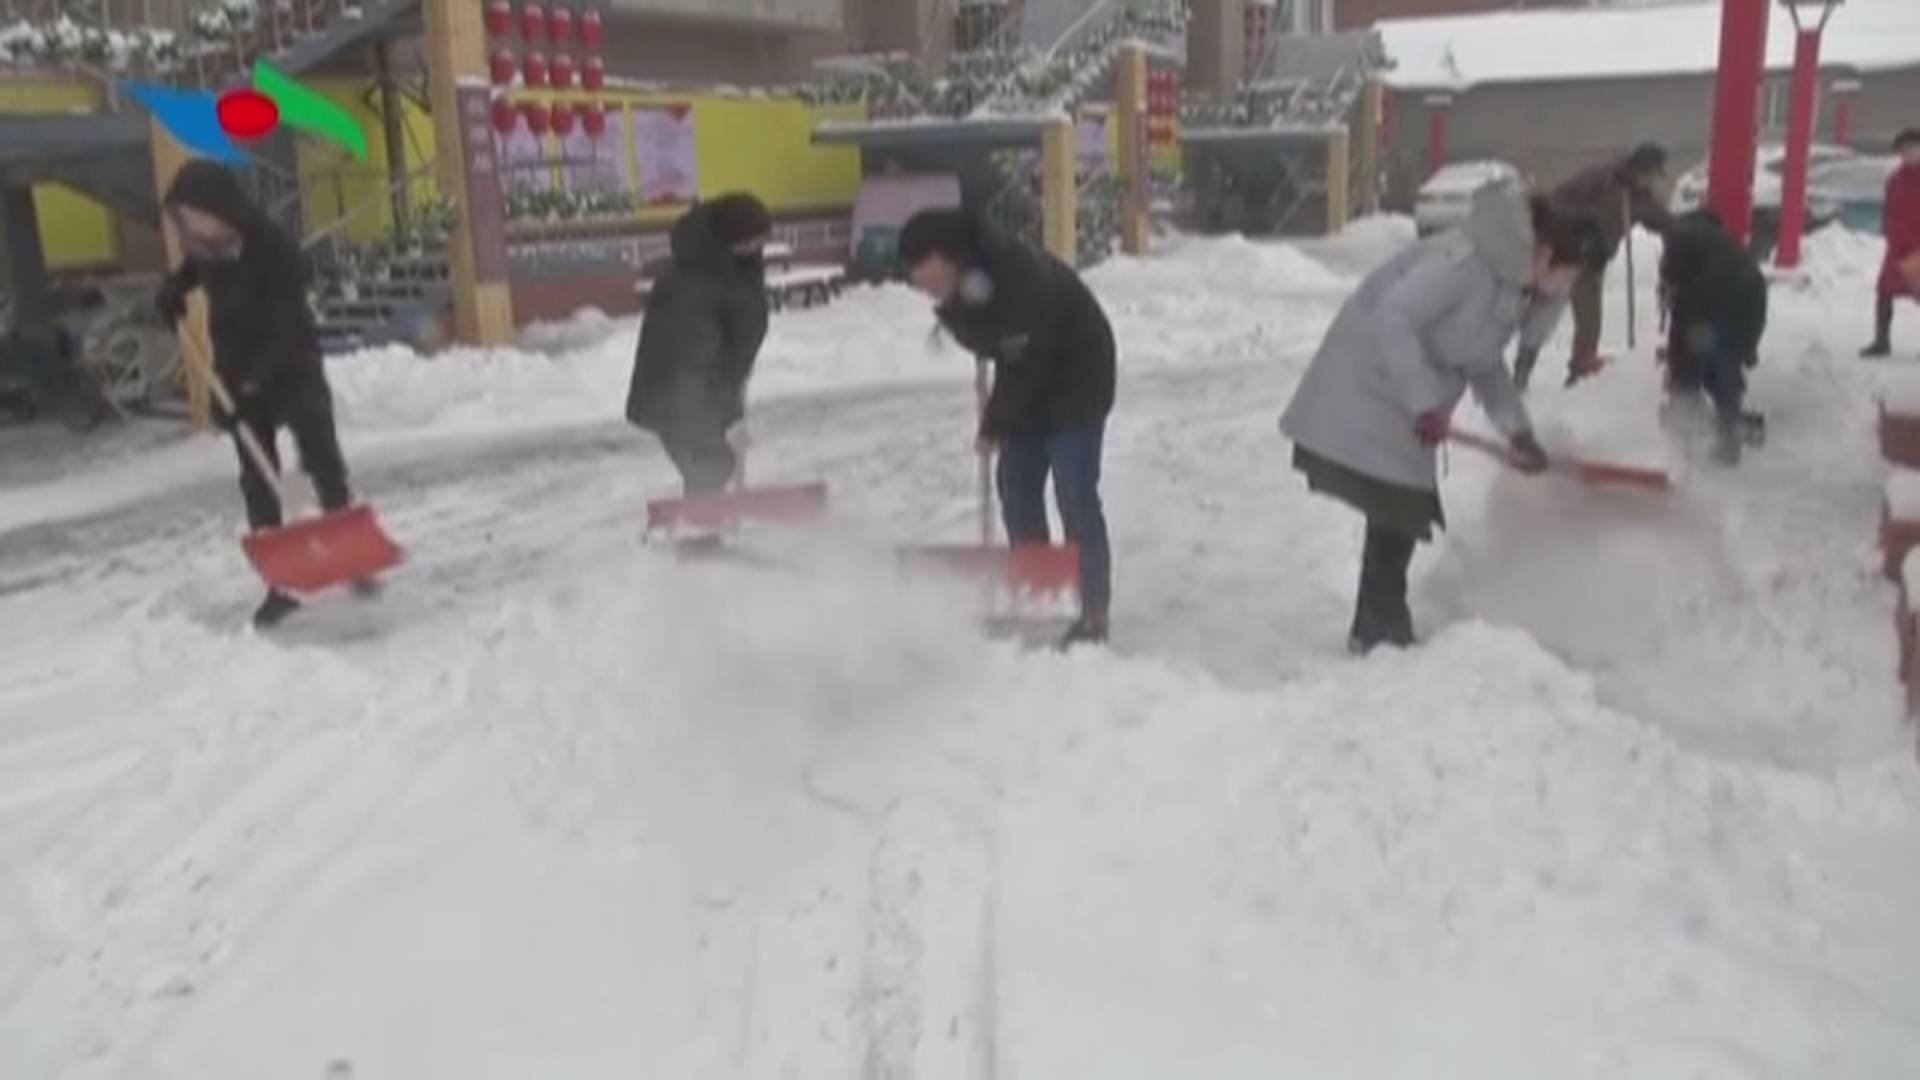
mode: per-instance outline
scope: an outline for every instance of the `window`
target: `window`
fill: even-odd
[[[1763,84],[1760,113],[1760,126],[1763,131],[1781,133],[1787,130],[1791,105],[1791,78],[1787,76],[1768,77]],[[1818,130],[1821,103],[1819,86],[1816,82],[1814,106],[1815,129]]]

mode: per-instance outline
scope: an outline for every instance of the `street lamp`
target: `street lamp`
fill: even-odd
[[[1780,228],[1776,251],[1776,266],[1789,269],[1799,266],[1806,211],[1808,160],[1813,128],[1821,36],[1834,10],[1845,0],[1782,0],[1792,19],[1796,32],[1782,189]],[[1817,9],[1818,19],[1809,25],[1808,20]]]

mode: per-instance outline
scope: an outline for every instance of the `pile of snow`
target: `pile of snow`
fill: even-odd
[[[635,324],[593,316],[535,333],[536,351],[366,354],[335,366],[351,455],[410,557],[379,604],[318,603],[270,640],[236,630],[257,594],[235,551],[230,452],[207,440],[218,490],[171,489],[116,516],[0,546],[0,1043],[9,1075],[213,1080],[351,1069],[352,1076],[1022,1076],[1899,1077],[1920,1055],[1920,805],[1873,538],[1885,484],[1871,423],[1890,366],[1862,364],[1836,311],[1869,313],[1876,250],[1832,229],[1809,239],[1807,274],[1776,286],[1751,404],[1768,412],[1770,441],[1734,473],[1699,467],[1658,432],[1651,279],[1659,245],[1637,234],[1639,348],[1624,347],[1624,259],[1608,278],[1605,375],[1562,390],[1563,337],[1548,348],[1528,403],[1547,447],[1671,467],[1673,494],[1604,493],[1458,456],[1446,462],[1447,532],[1415,561],[1413,602],[1425,645],[1356,662],[1342,652],[1362,527],[1291,474],[1273,421],[1357,276],[1412,236],[1396,218],[1302,244],[1186,240],[1090,274],[1123,343],[1123,374],[1103,482],[1119,559],[1115,650],[1060,658],[981,640],[973,591],[894,574],[896,541],[966,537],[972,518],[970,362],[955,346],[930,355],[927,302],[901,289],[857,290],[832,306],[777,317],[754,396],[767,468],[833,483],[832,523],[753,544],[772,566],[680,565],[637,542],[640,493],[668,482],[657,452],[618,429]],[[436,432],[465,440],[414,461],[395,448]]]
[[[1636,9],[1560,10],[1509,12],[1385,21],[1379,24],[1385,50],[1394,65],[1385,77],[1398,88],[1464,90],[1484,84],[1643,77],[1710,73],[1718,67],[1720,4],[1699,3]],[[1920,5],[1907,0],[1852,0],[1839,9],[1825,31],[1821,61],[1865,72],[1920,66]],[[1767,66],[1773,70],[1790,70],[1796,37],[1790,13],[1781,5],[1770,4]]]

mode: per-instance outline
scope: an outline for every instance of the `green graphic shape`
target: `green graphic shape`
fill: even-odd
[[[338,105],[297,83],[263,61],[256,61],[253,71],[253,84],[255,89],[275,102],[279,110],[281,123],[332,141],[348,150],[357,160],[364,162],[368,156],[364,132],[350,114]]]

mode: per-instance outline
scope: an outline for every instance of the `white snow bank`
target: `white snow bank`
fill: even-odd
[[[1509,12],[1384,21],[1378,24],[1387,55],[1395,64],[1386,77],[1392,86],[1409,89],[1468,89],[1477,84],[1640,77],[1713,72],[1718,66],[1720,4],[1707,3],[1640,10],[1597,10]],[[1852,0],[1837,11],[1823,37],[1822,62],[1867,72],[1920,66],[1920,5],[1908,0]],[[1790,15],[1781,5],[1767,4],[1771,17],[1767,41],[1769,70],[1785,71],[1791,68],[1795,37]]]
[[[267,645],[136,608],[104,627],[118,662],[49,668],[16,629],[0,657],[7,698],[0,1041],[23,1076],[212,1079],[320,1073],[328,1061],[410,1076],[841,1076],[863,1060],[886,1076],[992,1059],[1005,1075],[1134,1077],[1398,1074],[1474,1077],[1656,1077],[1764,1061],[1790,1074],[1893,1075],[1920,1051],[1911,914],[1920,892],[1891,856],[1920,844],[1920,801],[1903,763],[1819,781],[1708,761],[1594,702],[1591,686],[1514,632],[1462,625],[1413,654],[1344,664],[1262,691],[1229,691],[1197,671],[1143,659],[1029,657],[979,642],[961,596],[826,568],[813,579],[610,559],[605,536],[565,545],[495,610],[388,636],[374,651]],[[217,690],[177,674],[222,670]]]

